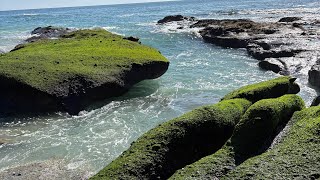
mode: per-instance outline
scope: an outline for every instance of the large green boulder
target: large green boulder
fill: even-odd
[[[102,29],[96,29],[92,30],[79,30],[65,34],[56,39],[41,39],[34,42],[17,46],[13,51],[4,54],[0,54],[0,114],[7,113],[13,114],[19,112],[44,112],[61,110],[66,111],[72,114],[76,114],[95,101],[124,94],[132,85],[146,79],[152,79],[157,78],[166,72],[169,64],[168,60],[163,56],[156,49],[128,40],[121,36],[113,34]]]
[[[191,163],[196,161],[202,157],[212,153],[221,148],[230,136],[241,117],[251,104],[248,100],[242,99],[235,99],[223,101],[215,105],[205,106],[194,110],[179,117],[164,123],[146,133],[135,142],[120,156],[90,179],[165,179],[171,176],[177,170]]]
[[[224,97],[221,99],[224,100],[236,98],[244,98],[249,100],[253,102],[256,102],[262,99],[273,98],[279,97],[285,94],[297,94],[300,90],[298,84],[294,82],[296,79],[289,76],[284,76],[270,80],[245,86],[234,91],[228,94]]]
[[[232,136],[222,148],[215,153],[204,158],[176,172],[170,179],[217,179],[221,178],[238,165],[250,157],[260,154],[266,150],[270,145],[273,138],[277,135],[279,127],[283,127],[289,120],[294,112],[303,109],[305,105],[302,99],[296,95],[285,95],[278,98],[261,100],[252,105],[245,113],[238,124],[236,126]]]
[[[283,139],[270,150],[258,156],[249,159],[227,174],[223,179],[320,179],[320,106],[316,107],[312,107],[295,113],[292,118],[292,126],[284,136]]]

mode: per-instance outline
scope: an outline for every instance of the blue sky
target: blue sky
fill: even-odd
[[[114,4],[118,4],[135,3],[148,2],[165,1],[169,1],[167,0],[0,0],[0,11],[7,10],[29,9],[48,8],[59,7],[63,7],[84,6],[101,5]]]

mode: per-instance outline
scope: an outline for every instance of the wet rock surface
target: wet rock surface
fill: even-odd
[[[260,61],[259,63],[260,68],[273,71],[273,72],[286,75],[293,74],[305,74],[307,77],[309,70],[309,81],[313,86],[320,87],[320,80],[317,81],[320,72],[317,61],[320,51],[320,30],[319,25],[320,20],[316,19],[307,19],[292,16],[280,18],[274,21],[257,22],[247,19],[205,19],[188,21],[184,20],[179,23],[180,30],[189,28],[191,32],[197,31],[204,40],[205,42],[210,43],[227,48],[245,48],[250,56]],[[311,68],[314,64],[315,66]]]
[[[297,21],[302,19],[299,17],[285,17],[283,18],[282,18],[278,21],[281,22],[292,22]]]
[[[170,16],[167,16],[162,19],[158,21],[158,24],[160,24],[176,21],[184,21],[182,20],[194,21],[195,19],[195,17],[191,17],[179,15],[174,15]]]
[[[287,68],[284,62],[278,59],[272,58],[271,59],[267,59],[259,62],[258,64],[260,68],[267,70],[270,70],[276,73],[278,73],[284,75],[288,75],[289,73]]]
[[[45,27],[38,27],[34,29],[31,33],[31,35],[35,35],[31,37],[27,39],[26,38],[26,42],[34,42],[42,39],[57,38],[61,36],[70,32],[75,31],[75,29],[68,28],[56,27],[52,26],[49,26]]]

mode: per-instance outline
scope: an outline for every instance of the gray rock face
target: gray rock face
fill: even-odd
[[[297,21],[302,19],[299,17],[285,17],[283,18],[282,18],[278,21],[281,22],[292,22]]]
[[[69,28],[64,28],[58,27],[48,26],[46,27],[38,27],[34,29],[31,33],[31,35],[36,35],[32,37],[27,39],[26,42],[33,42],[37,41],[41,39],[56,38],[60,37],[60,36],[68,33],[73,31],[75,31]]]
[[[290,74],[284,62],[278,59],[272,58],[268,59],[267,59],[259,62],[258,64],[260,68],[266,70],[270,70],[276,73],[278,73],[284,75],[288,75]]]
[[[320,64],[316,64],[312,66],[308,73],[309,77],[309,83],[314,86],[319,87],[320,87]]]
[[[319,49],[320,45],[319,36],[320,32],[319,25],[320,19],[303,19],[299,17],[285,17],[273,22],[256,22],[246,19],[225,19],[221,20],[217,19],[205,19],[189,21],[181,21],[179,25],[184,27],[184,29],[190,28],[190,32],[198,31],[205,42],[210,43],[227,48],[245,48],[250,56],[260,61],[259,66],[263,69],[272,71],[281,74],[303,75],[307,71],[316,63],[316,56],[320,53]],[[320,80],[316,80],[320,73],[315,66],[309,72],[309,78],[310,84],[320,87]]]

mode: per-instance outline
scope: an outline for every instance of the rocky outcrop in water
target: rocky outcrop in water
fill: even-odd
[[[291,22],[298,21],[302,19],[301,17],[283,17],[285,18],[281,18],[278,22]]]
[[[30,38],[26,39],[26,42],[34,42],[42,39],[57,38],[61,36],[70,32],[74,31],[75,29],[66,28],[60,27],[48,26],[46,27],[38,27],[31,32],[31,35],[34,35]]]
[[[172,16],[167,16],[164,18],[158,21],[158,24],[169,23],[169,22],[180,21],[186,20],[187,21],[192,21],[196,20],[195,17],[191,17],[179,15],[174,15]]]
[[[262,61],[261,61],[258,63],[259,67],[263,69],[272,71],[276,73],[278,73],[282,75],[288,75],[290,74],[288,69],[287,68],[285,63],[279,59],[273,58],[269,58],[271,59],[266,59]]]
[[[320,88],[320,82],[316,82],[316,66],[311,69],[311,66],[316,64],[317,55],[320,54],[320,43],[319,36],[320,32],[318,20],[305,20],[299,17],[285,17],[275,22],[256,22],[246,19],[224,19],[220,20],[216,19],[206,19],[190,21],[184,23],[178,23],[179,27],[177,30],[182,29],[191,29],[198,30],[204,41],[210,43],[227,48],[245,48],[250,56],[262,62],[259,62],[259,67],[263,69],[286,75],[292,74],[302,73],[310,69],[312,70],[308,73],[312,76],[308,78],[311,84]]]
[[[71,114],[77,114],[86,107],[94,102],[108,98],[122,95],[126,92],[135,84],[146,79],[154,79],[159,77],[168,70],[169,63],[167,59],[159,53],[159,51],[150,47],[125,39],[121,36],[110,33],[102,29],[88,30],[80,30],[66,33],[69,29],[48,27],[46,28],[37,28],[33,32],[46,39],[59,35],[57,39],[39,40],[17,46],[13,51],[0,56],[0,115],[10,115],[20,113],[31,113],[65,111]]]

